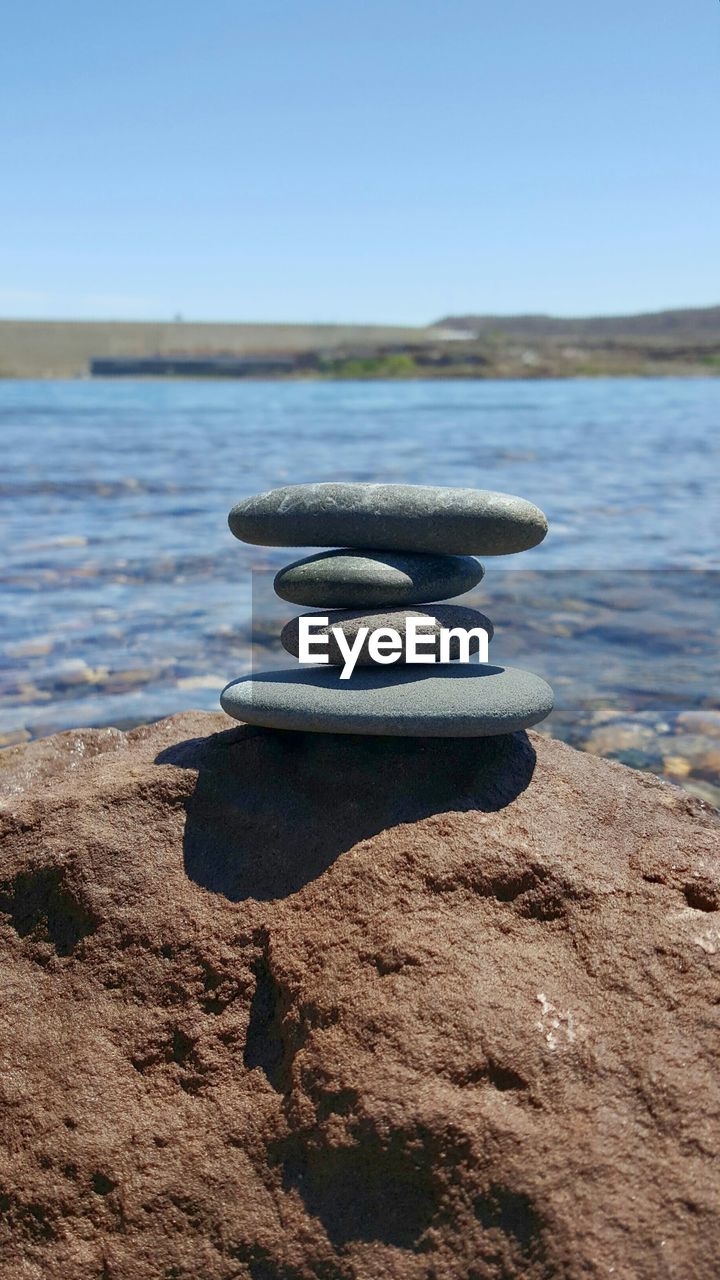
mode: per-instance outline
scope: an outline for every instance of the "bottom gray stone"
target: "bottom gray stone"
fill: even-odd
[[[221,693],[221,706],[228,715],[248,723],[278,729],[394,736],[468,737],[509,733],[534,725],[546,717],[553,708],[553,691],[543,679],[525,670],[488,664],[438,665],[391,669],[365,668],[355,671],[350,679],[342,680],[338,669],[327,666],[304,666],[245,676],[230,683]]]

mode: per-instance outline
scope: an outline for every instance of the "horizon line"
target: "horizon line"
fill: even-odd
[[[451,320],[466,319],[507,321],[533,319],[565,321],[607,320],[720,310],[720,301],[699,305],[679,305],[639,310],[567,314],[559,312],[526,310],[507,312],[466,310],[446,313],[437,319],[422,323],[370,320],[308,320],[196,319],[179,313],[166,318],[93,317],[65,316],[61,317],[0,315],[0,324],[11,324],[178,325],[197,325],[266,328],[348,328],[426,330],[441,329]]]

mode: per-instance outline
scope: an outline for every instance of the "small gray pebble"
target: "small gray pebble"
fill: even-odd
[[[347,548],[322,552],[293,562],[277,574],[274,584],[278,597],[294,604],[328,608],[363,608],[410,605],[451,598],[469,591],[479,583],[484,573],[483,566],[473,557],[394,552],[373,552]]]
[[[343,666],[346,660],[332,632],[332,627],[339,627],[352,645],[360,628],[367,625],[371,634],[381,628],[393,628],[404,638],[406,621],[409,616],[431,618],[435,624],[432,633],[429,629],[422,634],[435,638],[435,646],[422,645],[421,653],[440,659],[440,628],[483,628],[492,639],[493,626],[490,620],[478,611],[463,606],[439,604],[423,609],[390,609],[374,613],[363,611],[329,611],[324,614],[312,613],[301,615],[307,618],[328,617],[328,625],[312,633],[314,638],[330,636],[326,649],[330,665]],[[281,642],[286,651],[297,658],[299,653],[299,618],[294,618],[282,629]],[[401,665],[405,663],[405,650],[401,651],[394,664],[376,664],[369,651],[369,634],[355,661],[358,666]],[[450,638],[450,658],[455,661],[460,655],[460,638]],[[472,655],[478,652],[478,638],[471,638],[469,650]]]

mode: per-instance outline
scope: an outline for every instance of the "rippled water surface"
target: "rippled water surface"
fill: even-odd
[[[718,714],[717,631],[720,379],[414,383],[0,382],[2,631],[0,637],[0,740],[10,742],[76,725],[137,722],[188,707],[215,708],[219,687],[263,654],[263,618],[250,634],[251,566],[275,569],[298,553],[247,548],[229,536],[225,514],[238,497],[280,484],[327,479],[403,481],[492,488],[520,494],[539,504],[551,520],[545,544],[521,557],[490,561],[478,599],[499,625],[492,657],[523,661],[553,679],[560,703],[551,729],[594,750],[676,775],[701,792],[717,782],[720,738],[708,732]],[[686,714],[704,715],[702,733],[689,733]]]

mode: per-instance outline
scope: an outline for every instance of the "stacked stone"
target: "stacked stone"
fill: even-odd
[[[431,602],[455,597],[475,587],[485,572],[475,555],[494,556],[523,551],[539,543],[547,531],[547,520],[537,507],[519,497],[479,490],[409,485],[324,483],[288,486],[243,500],[230,511],[229,528],[238,539],[255,545],[333,547],[289,564],[275,578],[275,591],[283,600],[317,609],[351,641],[362,625],[372,632],[391,627],[404,637],[408,616],[434,619],[437,654],[440,628],[484,628],[492,638],[492,623],[482,614],[465,606]],[[553,694],[547,683],[529,671],[486,663],[405,664],[404,648],[394,665],[375,664],[368,650],[369,635],[353,674],[346,680],[339,677],[343,659],[336,642],[328,643],[329,665],[306,665],[243,677],[230,683],[221,694],[221,705],[229,715],[246,722],[279,729],[404,736],[482,736],[512,732],[538,723],[552,710]],[[289,653],[298,657],[298,618],[282,629],[282,644]],[[450,658],[460,652],[456,641]]]

